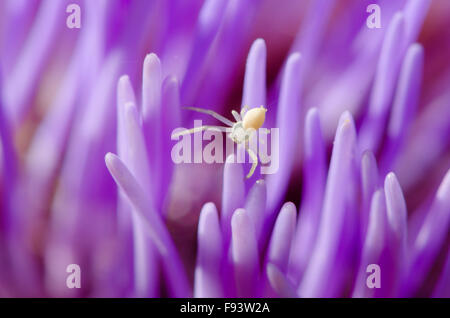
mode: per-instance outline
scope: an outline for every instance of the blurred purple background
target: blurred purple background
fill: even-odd
[[[78,1],[72,0],[0,0],[0,137],[0,296],[87,297],[291,296],[330,297],[450,296],[449,220],[450,216],[450,55],[450,2],[446,0],[357,0],[222,1],[142,0]],[[213,110],[229,118],[230,111],[245,105],[258,108],[262,103],[268,109],[265,127],[281,128],[279,173],[265,177],[264,186],[258,186],[259,173],[244,182],[249,165],[197,164],[174,165],[170,159],[171,129],[179,126],[192,127],[194,115],[180,107],[195,106]],[[381,262],[383,289],[376,291],[365,289],[365,261]],[[79,264],[82,271],[82,289],[71,289],[66,287],[67,264]],[[367,5],[374,3],[381,7],[381,29],[366,27]],[[81,28],[67,28],[67,5],[74,3],[81,7]],[[147,234],[152,228],[168,250],[166,255]],[[150,226],[142,225],[142,215],[150,221]],[[131,186],[136,181],[144,195]],[[118,154],[105,159],[107,152]]]

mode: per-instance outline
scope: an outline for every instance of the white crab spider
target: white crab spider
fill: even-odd
[[[233,122],[221,115],[213,111],[195,107],[183,107],[186,109],[191,110],[210,115],[229,127],[217,126],[211,126],[207,125],[186,130],[173,134],[171,138],[176,138],[180,136],[202,131],[207,129],[218,130],[224,132],[228,132],[231,127],[231,131],[229,137],[237,144],[245,143],[245,148],[253,162],[250,170],[246,177],[249,178],[253,175],[258,163],[258,158],[254,152],[248,147],[248,142],[254,132],[258,130],[264,123],[267,109],[262,106],[257,108],[253,108],[249,110],[245,105],[239,113],[232,109],[232,114],[236,122]]]

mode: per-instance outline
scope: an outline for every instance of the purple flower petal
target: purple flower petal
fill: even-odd
[[[125,106],[125,127],[127,139],[126,138],[127,148],[127,158],[125,161],[138,182],[144,191],[148,193],[152,193],[152,188],[150,180],[151,177],[148,166],[148,157],[147,155],[144,137],[141,126],[139,122],[139,116],[135,104],[131,103],[127,103]],[[151,203],[153,204],[153,198],[149,197]]]
[[[377,151],[380,139],[384,130],[385,122],[389,109],[390,103],[395,87],[398,71],[403,53],[403,49],[405,45],[405,24],[403,14],[397,13],[394,17],[389,25],[387,32],[381,51],[376,74],[370,100],[367,117],[364,122],[361,128],[359,144],[362,151],[368,150]]]
[[[125,128],[125,105],[128,103],[136,103],[136,99],[132,85],[128,76],[124,75],[119,80],[117,86],[117,147],[118,155],[125,161],[127,157],[127,141],[126,143],[127,136]]]
[[[407,293],[405,296],[409,297],[414,296],[421,284],[429,273],[431,267],[436,260],[438,254],[442,248],[449,249],[445,244],[449,232],[450,222],[450,169],[445,176],[438,190],[433,203],[423,223],[412,247],[409,264],[408,274],[404,283],[404,289]]]
[[[166,256],[171,245],[169,237],[164,225],[157,215],[154,214],[154,211],[151,206],[145,193],[133,175],[121,160],[115,155],[109,152],[105,157],[105,161],[109,171],[118,185],[124,193],[134,208],[135,213],[139,215],[146,229],[146,233],[151,237],[162,256]],[[146,221],[148,217],[151,221]]]
[[[398,251],[404,253],[406,248],[407,222],[407,211],[406,204],[401,187],[394,173],[390,173],[386,176],[384,185],[386,200],[387,212],[390,230],[392,233],[394,241],[397,245]]]
[[[420,89],[422,80],[422,74],[424,54],[422,46],[418,44],[413,44],[408,50],[401,69],[398,86],[392,108],[392,112],[387,129],[387,140],[383,150],[383,158],[381,162],[382,168],[381,170],[385,172],[392,168],[393,162],[397,156],[403,145],[404,140],[408,133],[410,124],[415,115],[418,102]]]
[[[394,280],[391,290],[391,293],[396,293],[399,286],[399,275],[405,268],[406,247],[407,239],[407,212],[406,205],[402,191],[395,174],[391,172],[386,176],[384,186],[386,201],[388,225],[388,236],[390,251],[393,258],[393,263],[391,269]]]
[[[152,240],[159,252],[162,259],[164,272],[169,284],[171,294],[175,297],[189,297],[190,290],[185,273],[174,244],[168,232],[159,215],[151,206],[145,193],[131,173],[118,157],[110,153],[105,156],[105,161],[109,171],[118,185],[124,192],[133,207],[133,213],[137,214],[142,225],[146,233]]]
[[[319,226],[320,219],[325,188],[327,168],[326,163],[326,151],[321,129],[319,114],[316,108],[312,108],[307,113],[305,122],[304,143],[303,190],[298,222],[293,245],[291,257],[289,263],[289,277],[298,283],[301,276],[308,262],[316,240],[316,236]]]
[[[136,214],[132,214],[134,243],[134,254],[135,282],[136,296],[142,297],[144,296],[153,297],[157,296],[158,278],[159,271],[158,270],[156,254],[152,243],[146,235],[145,230]],[[143,190],[147,193],[152,193],[152,187],[150,181],[150,175],[144,137],[142,132],[136,107],[132,102],[125,105],[125,128],[127,136],[126,142],[127,144],[127,160],[125,160],[130,170]],[[150,195],[148,199],[149,204],[154,205],[154,198]]]
[[[265,225],[267,220],[266,215],[266,208],[267,192],[266,185],[264,180],[257,180],[248,193],[245,205],[245,209],[252,220],[255,226],[255,233],[258,243],[259,251],[261,251],[267,237],[268,233],[264,233]]]
[[[241,63],[240,59],[247,40],[248,35],[252,30],[251,28],[255,13],[262,3],[261,1],[251,1],[229,0],[227,4],[222,24],[209,54],[211,58],[207,58],[206,74],[202,82],[202,93],[197,96],[198,105],[205,105],[210,104],[212,110],[218,110],[223,106],[224,101],[233,88],[236,70]]]
[[[300,52],[304,61],[304,68],[309,69],[313,63],[320,44],[323,38],[325,30],[331,14],[337,1],[333,0],[319,0],[311,3],[304,21],[302,22],[303,26],[297,35],[290,52]]]
[[[366,23],[377,15],[363,2],[321,0],[300,2],[200,0],[180,1],[79,0],[82,27],[71,29],[66,20],[77,16],[65,11],[68,1],[52,0],[0,0],[1,93],[0,103],[0,296],[82,297],[185,297],[194,296],[237,297],[399,297],[448,296],[450,257],[449,245],[450,177],[449,138],[450,120],[448,115],[450,72],[444,52],[449,43],[445,31],[450,11],[448,1],[414,0],[375,0],[381,9],[381,28]],[[201,159],[200,134],[185,137],[194,137],[194,162],[202,165],[175,164],[172,159],[174,127],[191,127],[195,112],[181,111],[181,106],[197,106],[227,116],[231,104],[268,107],[264,127],[273,128],[269,150],[279,170],[263,177],[258,169],[250,180],[244,178],[250,164],[232,163],[234,156],[228,157],[223,171]],[[82,270],[82,288],[66,287],[67,264],[78,264]],[[381,288],[370,289],[370,263],[381,266]],[[300,197],[298,221],[294,204],[285,202]],[[247,157],[241,143],[238,157]],[[220,217],[214,204],[221,204]],[[330,166],[327,152],[332,149]],[[356,136],[355,122],[361,135]]]
[[[266,262],[273,264],[284,273],[286,274],[292,239],[294,234],[296,222],[296,208],[294,204],[290,202],[286,202],[283,206],[277,218],[270,241],[267,253],[267,258]]]
[[[202,73],[198,71],[202,66],[212,43],[218,31],[225,12],[227,1],[223,0],[207,0],[203,5],[200,13],[196,33],[192,47],[192,51],[183,82],[181,96],[184,104],[191,105],[194,101],[201,80],[200,76]]]
[[[256,39],[253,43],[248,55],[245,74],[243,93],[242,106],[247,106],[251,108],[255,107],[266,106],[266,46],[263,39]]]
[[[152,53],[153,54],[148,54],[145,58],[143,67],[142,88],[142,117],[144,122],[149,121],[153,124],[156,124],[157,120],[160,116],[161,93],[162,81],[162,75],[161,62],[156,54]]]
[[[50,0],[46,0],[40,8],[30,33],[26,41],[12,73],[5,84],[4,96],[5,100],[5,114],[13,126],[19,124],[28,108],[33,104],[29,102],[37,81],[40,79],[40,74],[48,58],[52,47],[51,43],[56,42],[54,38],[59,30],[58,23],[64,23],[60,12],[64,12],[63,7],[64,3],[60,1]]]
[[[445,88],[442,93],[433,98],[430,102],[426,104],[411,128],[411,134],[402,152],[398,154],[399,157],[396,163],[394,170],[401,180],[405,190],[407,190],[416,185],[418,181],[427,178],[430,168],[447,152],[448,138],[450,134],[450,116],[443,116],[442,114],[448,112],[448,104],[447,102],[450,98],[450,92]],[[414,169],[409,168],[414,166]]]
[[[172,132],[176,128],[180,127],[181,123],[179,85],[178,80],[174,77],[169,77],[164,80],[162,87],[161,130],[162,128],[161,140],[170,141]],[[155,202],[155,207],[162,207],[165,195],[167,195],[168,189],[172,178],[173,168],[173,164],[171,154],[172,143],[168,142],[163,142],[162,145],[161,156],[162,168],[161,166],[162,180],[160,186],[161,195],[158,196],[160,202]]]
[[[274,264],[268,263],[266,269],[268,279],[272,288],[278,294],[277,296],[281,298],[297,298],[298,296],[296,293],[295,288],[292,284],[278,267]]]
[[[52,104],[48,113],[38,127],[26,156],[27,172],[31,181],[33,189],[40,189],[41,194],[35,194],[37,200],[47,198],[52,185],[51,183],[58,168],[66,147],[69,134],[76,116],[84,107],[77,107],[78,103],[83,104],[88,102],[79,96],[85,96],[88,88],[94,83],[94,74],[100,70],[102,56],[99,52],[99,44],[102,34],[95,29],[103,22],[101,15],[95,18],[96,22],[83,28],[83,32],[78,41],[74,54],[64,75],[60,89]],[[97,13],[96,6],[92,7],[93,2],[89,2],[89,11],[93,15]],[[38,210],[40,204],[36,203]]]
[[[432,297],[439,298],[449,298],[450,296],[450,248],[447,253],[447,257],[441,274],[441,278],[438,283],[433,292]]]
[[[404,12],[406,25],[406,34],[407,44],[411,43],[416,40],[428,12],[431,4],[431,0],[419,0],[415,1],[413,0],[409,0],[406,4],[404,8]]]
[[[9,205],[10,199],[16,183],[17,173],[16,153],[13,142],[10,125],[4,113],[3,94],[3,87],[0,76],[0,142],[2,150],[1,153],[1,160],[2,168],[1,172],[2,176],[1,184],[5,194],[3,195],[5,199],[2,203],[3,210],[5,213],[5,224],[7,228],[10,222],[9,217],[13,217],[11,215],[7,215],[7,211],[11,211]],[[5,186],[7,182],[9,186]],[[0,73],[1,75],[1,68]]]
[[[203,206],[200,216],[198,227],[198,243],[197,262],[195,270],[194,289],[194,297],[224,297],[223,282],[221,275],[221,268],[223,259],[223,243],[217,209],[213,203],[208,203]]]
[[[366,269],[369,264],[376,264],[380,266],[381,274],[383,278],[385,267],[380,265],[383,251],[386,247],[387,243],[387,221],[385,197],[383,191],[380,189],[374,193],[371,203],[370,214],[368,225],[367,234],[365,238],[361,259],[357,277],[355,284],[355,288],[353,292],[353,297],[369,297],[380,296],[386,288],[383,279],[381,285],[381,289],[369,289],[366,284],[366,280],[368,276]]]
[[[362,207],[363,205],[361,218],[362,226],[361,232],[364,238],[365,237],[370,216],[369,213],[373,195],[376,189],[380,187],[379,173],[375,157],[372,151],[368,150],[363,153],[361,163],[361,170],[362,192]]]
[[[163,196],[160,185],[161,181],[161,175],[162,163],[160,154],[162,150],[162,142],[161,137],[163,133],[161,125],[162,107],[161,108],[162,80],[162,72],[160,60],[155,54],[148,54],[144,60],[142,86],[142,109],[143,129],[145,137],[148,154],[148,165],[151,172],[152,180],[152,194],[156,201],[157,207],[160,208],[161,203],[159,198]]]
[[[299,294],[305,297],[329,297],[338,294],[342,278],[337,275],[332,276],[340,271],[338,259],[339,245],[340,241],[345,237],[344,231],[347,211],[346,207],[351,183],[354,182],[352,174],[352,170],[356,154],[356,133],[352,117],[349,112],[345,112],[340,119],[335,138],[326,187],[321,220],[316,244],[309,263],[298,291]]]
[[[116,141],[117,153],[120,158],[126,162],[128,158],[127,134],[125,124],[126,103],[136,103],[134,91],[128,76],[125,75],[120,77],[117,86],[117,94],[116,98],[117,110],[117,136]],[[124,197],[123,192],[119,190],[118,195],[118,204],[117,211],[118,229],[121,236],[130,239],[132,230],[131,219],[131,215],[129,209],[129,204]]]
[[[237,209],[234,213],[231,221],[232,233],[232,258],[236,285],[237,297],[253,297],[258,289],[259,269],[259,262],[258,251],[254,228],[254,225],[247,213],[244,209]]]
[[[279,137],[279,170],[275,174],[267,176],[268,198],[268,209],[273,210],[277,209],[280,202],[286,191],[293,166],[294,161],[297,155],[296,152],[298,145],[298,136],[301,111],[300,97],[301,83],[301,56],[297,52],[289,56],[283,76],[278,104],[276,126],[280,130]]]
[[[235,210],[243,207],[245,194],[244,175],[242,165],[237,163],[234,154],[227,157],[224,167],[223,178],[222,200],[221,215],[221,226],[225,243],[229,242],[231,235],[231,219]]]
[[[12,1],[4,1],[2,8],[2,12],[4,15],[2,16],[3,22],[2,31],[0,35],[3,40],[1,46],[4,47],[8,47],[8,49],[2,51],[2,67],[5,73],[9,74],[14,66],[17,58],[19,55],[24,41],[29,30],[29,25],[23,21],[32,21],[37,1],[31,1],[21,0]]]

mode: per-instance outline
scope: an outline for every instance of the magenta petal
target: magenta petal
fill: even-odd
[[[74,54],[66,71],[63,76],[61,86],[50,106],[48,112],[38,127],[26,156],[26,168],[32,183],[31,187],[38,188],[41,193],[33,195],[37,201],[46,198],[51,190],[52,182],[57,172],[67,146],[67,142],[76,117],[83,110],[88,90],[95,81],[94,79],[101,66],[103,55],[98,53],[101,33],[96,30],[97,24],[104,22],[101,18],[94,24],[85,27],[77,43]],[[88,12],[98,13],[95,7],[89,7]],[[37,207],[43,203],[36,203]]]
[[[71,134],[62,168],[59,184],[52,209],[57,210],[66,209],[67,201],[78,203],[71,206],[79,211],[78,222],[86,222],[91,217],[87,211],[87,200],[98,201],[111,196],[111,190],[116,188],[104,166],[102,159],[106,151],[114,147],[112,137],[115,131],[114,116],[113,98],[119,72],[121,56],[118,52],[109,55],[104,62],[100,73],[97,78],[98,84],[89,98],[86,106],[82,108],[82,112],[77,116],[74,125],[74,130]]]
[[[289,56],[283,75],[277,111],[276,128],[279,128],[279,170],[274,174],[267,176],[268,198],[268,209],[273,210],[277,208],[287,188],[294,161],[298,156],[296,153],[299,141],[298,136],[301,119],[301,107],[300,96],[302,69],[301,56],[297,52]]]
[[[438,255],[442,248],[449,248],[445,244],[449,232],[450,222],[450,169],[445,176],[438,190],[433,203],[421,227],[412,247],[408,272],[405,282],[405,291],[408,291],[407,297],[415,296],[415,293],[427,276]]]
[[[202,66],[212,43],[218,31],[222,21],[226,7],[227,1],[223,0],[207,0],[203,5],[199,15],[199,18],[189,61],[182,85],[182,102],[189,105],[194,102],[201,79],[202,73],[198,71]]]
[[[150,181],[151,178],[148,166],[148,159],[143,132],[140,124],[138,112],[134,103],[127,103],[125,106],[125,126],[127,138],[126,137],[127,149],[127,158],[125,161],[138,182],[144,191],[152,194],[152,187]],[[153,199],[150,195],[150,200],[153,201]]]
[[[227,157],[224,167],[223,178],[222,200],[221,215],[221,226],[225,243],[229,242],[231,235],[231,219],[234,212],[237,208],[242,208],[244,203],[245,191],[243,165],[236,163],[236,158],[233,154]]]
[[[268,263],[266,267],[267,277],[271,286],[276,293],[278,297],[285,298],[297,298],[298,296],[296,293],[295,288],[292,284],[279,268],[275,264]]]
[[[162,147],[160,155],[161,165],[161,170],[160,195],[154,197],[160,200],[154,203],[159,212],[163,210],[163,205],[164,199],[167,194],[172,177],[174,165],[171,156],[171,151],[173,144],[170,142],[172,133],[175,128],[179,128],[181,124],[179,83],[176,77],[170,76],[164,80],[162,87],[161,128],[161,133]],[[146,133],[152,133],[150,131]]]
[[[195,270],[194,289],[194,297],[224,297],[223,282],[221,275],[221,269],[224,254],[223,251],[223,243],[217,209],[213,203],[208,203],[203,206],[200,216],[198,226],[198,235],[197,237],[198,243],[197,262]]]
[[[235,280],[237,293],[237,297],[254,297],[255,293],[258,289],[259,269],[259,260],[257,244],[254,230],[254,226],[250,218],[244,209],[237,209],[233,215],[231,222],[232,232],[232,258],[234,269]]]
[[[166,227],[162,221],[158,213],[153,209],[148,201],[147,196],[131,173],[118,157],[110,153],[105,156],[105,161],[108,169],[118,185],[124,192],[133,207],[133,213],[137,214],[142,225],[146,233],[152,240],[159,252],[161,256],[164,266],[165,275],[168,280],[171,294],[175,297],[189,297],[190,293],[189,285],[180,259],[175,246]]]
[[[326,29],[327,23],[329,23],[329,19],[337,1],[335,0],[319,0],[311,3],[305,18],[302,23],[302,27],[296,38],[292,48],[291,47],[291,52],[297,52],[301,53],[305,61],[305,68],[308,69],[313,65],[314,60],[317,56],[316,54],[318,50]]]
[[[437,161],[447,152],[448,138],[450,134],[450,116],[441,115],[448,112],[448,104],[446,101],[450,100],[450,91],[444,88],[444,91],[433,98],[420,113],[411,128],[411,136],[409,137],[406,145],[400,153],[394,170],[399,177],[405,189],[409,189],[414,186],[416,186],[418,181],[426,179],[430,170]],[[450,78],[445,82],[449,83]]]
[[[292,245],[292,252],[289,263],[289,277],[298,283],[301,275],[302,275],[310,258],[314,245],[319,226],[322,209],[322,205],[325,188],[327,168],[326,163],[326,152],[325,143],[323,139],[318,109],[312,108],[307,112],[305,123],[304,144],[303,191],[301,199],[301,204],[294,241]]]
[[[407,224],[407,213],[406,204],[401,187],[394,173],[390,173],[386,176],[384,185],[388,219],[389,227],[394,241],[399,253],[399,257],[404,257],[406,250]]]
[[[1,204],[2,208],[2,213],[6,214],[12,210],[9,204],[16,183],[17,173],[17,166],[16,153],[14,146],[10,125],[4,113],[3,102],[3,87],[0,75],[0,142],[2,149],[1,159],[2,171],[2,176],[1,185],[5,190],[5,201]],[[5,224],[7,228],[9,225],[9,219],[10,215],[5,215]],[[6,187],[5,182],[10,185]],[[1,68],[0,73],[1,75]]]
[[[10,74],[11,70],[14,66],[16,60],[19,54],[28,31],[29,25],[23,21],[32,21],[35,13],[35,3],[30,3],[30,1],[20,1],[4,1],[2,4],[3,21],[2,22],[2,43],[0,44],[3,48],[7,46],[9,48],[2,51],[2,66],[5,73]]]
[[[247,61],[244,82],[242,106],[247,106],[251,108],[255,107],[266,106],[266,47],[264,39],[256,39],[253,43],[248,56]]]
[[[322,133],[320,117],[318,110],[315,108],[311,108],[308,112],[305,119],[304,146],[304,166],[303,170],[304,176],[304,189],[302,195],[302,204],[301,208],[307,211],[320,211],[321,207],[325,188],[327,167],[326,164],[326,153],[325,142]],[[313,212],[305,212],[308,213],[315,213]]]
[[[432,297],[441,298],[450,298],[450,248],[447,253],[447,255],[445,263],[441,274],[441,278],[437,284],[433,292]]]
[[[267,253],[267,262],[275,265],[284,273],[286,274],[289,257],[291,245],[295,229],[296,221],[296,208],[294,204],[290,202],[286,202],[283,206],[277,218],[270,241]]]
[[[46,0],[39,9],[30,33],[24,44],[21,53],[17,58],[15,66],[5,85],[5,114],[13,127],[19,124],[26,112],[32,104],[30,100],[36,85],[36,82],[40,80],[40,75],[50,55],[52,44],[56,42],[55,36],[60,28],[58,26],[64,22],[63,13],[64,3],[60,1]]]
[[[386,268],[380,265],[383,251],[386,247],[387,243],[387,220],[385,199],[383,191],[380,189],[374,193],[371,204],[370,213],[370,217],[368,221],[368,225],[367,234],[365,238],[360,264],[353,294],[353,297],[371,297],[380,295],[385,288],[383,282],[381,286],[381,290],[377,289],[369,289],[366,284],[366,280],[368,276],[366,269],[368,265],[373,264],[379,265],[383,275]]]
[[[126,162],[128,159],[127,133],[125,125],[126,120],[125,115],[127,103],[136,103],[135,94],[130,79],[127,75],[124,75],[119,78],[117,85],[116,101],[117,125],[116,141],[117,153],[120,158]],[[117,211],[118,227],[120,235],[127,233],[131,233],[132,226],[131,225],[131,217],[129,209],[129,204],[123,196],[123,191],[118,191],[118,204]]]
[[[248,193],[245,205],[245,209],[252,220],[255,226],[255,234],[258,241],[258,245],[260,252],[266,240],[268,233],[265,225],[269,222],[266,213],[266,206],[267,192],[266,185],[264,180],[257,180]]]
[[[99,0],[1,0],[0,5],[0,297],[355,297],[450,297],[450,115],[450,65],[448,61],[450,0],[305,1],[244,0]],[[200,134],[185,135],[181,144],[171,138],[174,128],[199,126],[191,121],[200,114],[182,109],[191,106],[211,110],[230,118],[230,109],[265,106],[267,111],[263,127],[272,131],[258,154],[260,165],[251,178],[245,179],[251,163],[236,163],[232,154],[222,166],[221,155],[235,153],[218,139],[200,142]],[[81,269],[81,288],[67,288],[67,264],[78,264]],[[381,288],[371,289],[371,276],[372,263],[381,266]],[[205,124],[232,123],[203,116]],[[238,148],[239,159],[248,158],[241,144]],[[214,151],[215,163],[201,156]],[[77,25],[81,8],[81,29]]]
[[[161,63],[157,55],[152,53],[145,57],[143,68],[142,89],[142,101],[141,114],[146,145],[148,153],[148,164],[151,175],[152,194],[155,199],[157,208],[160,208],[161,203],[159,198],[163,196],[162,190],[160,186],[162,174],[161,172],[162,166],[162,160],[161,156],[162,148],[162,141],[161,136],[163,135],[161,122],[162,102],[162,72]]]
[[[376,74],[370,100],[367,117],[363,123],[360,133],[359,139],[360,151],[368,150],[377,151],[384,130],[386,118],[388,114],[391,99],[395,88],[398,71],[403,53],[403,49],[405,45],[405,24],[403,14],[397,13],[394,17],[389,25],[383,44],[378,62]]]
[[[389,269],[393,278],[390,295],[396,294],[400,283],[400,275],[405,270],[406,264],[407,225],[407,212],[405,200],[399,183],[394,173],[391,172],[386,176],[384,185],[388,222],[388,232],[387,236],[389,241],[389,248],[392,259],[392,265]]]
[[[361,221],[362,225],[361,232],[364,238],[365,237],[367,229],[370,216],[369,215],[370,208],[373,194],[380,185],[379,174],[377,165],[375,157],[372,151],[368,150],[363,153],[361,163],[361,173],[363,209],[362,210]]]
[[[136,103],[135,95],[130,80],[128,76],[125,75],[120,77],[117,86],[117,151],[119,156],[125,161],[127,157],[127,147],[125,125],[125,105],[128,103]]]
[[[422,46],[418,44],[413,44],[408,50],[402,66],[395,98],[392,107],[392,112],[387,131],[387,140],[383,150],[383,157],[381,163],[381,170],[385,173],[395,166],[395,160],[398,154],[402,149],[405,137],[408,135],[410,125],[415,115],[422,81],[422,76],[424,59],[424,55]]]
[[[329,297],[334,295],[338,295],[340,286],[342,279],[337,275],[332,275],[340,270],[337,266],[342,259],[338,259],[339,247],[340,242],[346,237],[344,230],[345,229],[348,203],[346,198],[351,195],[350,191],[351,183],[355,182],[352,175],[352,171],[356,154],[356,133],[352,117],[347,111],[341,116],[336,133],[328,176],[324,200],[322,215],[316,244],[309,263],[298,291],[299,294],[305,297]]]
[[[406,54],[402,67],[395,99],[393,104],[392,113],[388,129],[388,136],[392,138],[403,135],[408,127],[409,122],[413,119],[418,101],[423,72],[424,52],[422,45],[416,43],[410,46]]]
[[[166,245],[171,245],[168,234],[164,225],[157,215],[154,215],[154,211],[148,201],[148,198],[135,178],[122,161],[115,155],[109,152],[105,157],[105,161],[108,169],[116,182],[124,192],[130,202],[135,208],[135,213],[140,215],[142,223],[145,224],[147,233],[153,240],[159,251],[163,255],[167,255],[169,247]],[[150,217],[150,221],[146,220]]]
[[[423,23],[428,12],[432,1],[430,0],[421,0],[413,1],[409,0],[406,4],[404,8],[404,12],[406,25],[406,43],[409,44],[414,41],[415,41],[423,25]]]
[[[148,54],[145,58],[143,66],[142,89],[142,106],[141,110],[142,116],[144,122],[149,121],[155,125],[160,115],[161,95],[162,79],[162,75],[161,62],[156,54],[152,53],[153,54]]]
[[[135,288],[138,296],[154,297],[157,295],[158,279],[159,272],[157,264],[158,260],[152,242],[145,234],[145,230],[136,214],[132,214],[133,225],[134,247]],[[136,107],[132,102],[125,105],[125,126],[127,137],[126,141],[127,145],[127,160],[125,161],[142,189],[147,193],[152,193],[148,163],[144,137],[142,132]],[[154,198],[149,194],[148,199],[149,204],[154,204]]]
[[[159,268],[158,264],[159,260],[157,252],[150,238],[147,236],[145,227],[141,223],[140,217],[133,213],[132,217],[133,227],[133,246],[134,292],[134,297],[158,297],[159,293]]]
[[[205,105],[210,104],[212,110],[218,111],[222,105],[224,100],[234,87],[235,83],[235,72],[241,62],[243,48],[247,45],[248,35],[251,31],[253,24],[255,12],[261,7],[262,1],[251,1],[229,0],[226,6],[222,24],[209,54],[215,57],[207,60],[205,76],[201,84],[201,93],[196,98],[198,105]]]

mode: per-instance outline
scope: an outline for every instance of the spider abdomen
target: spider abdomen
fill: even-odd
[[[264,123],[265,119],[265,114],[267,110],[262,106],[260,107],[251,109],[245,113],[242,123],[245,130],[250,129],[259,130],[257,129],[261,128]]]

